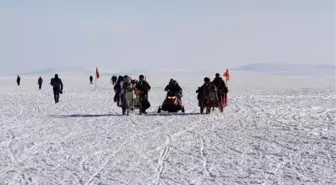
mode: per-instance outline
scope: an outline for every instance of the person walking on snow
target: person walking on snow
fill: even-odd
[[[139,91],[140,91],[140,100],[141,108],[140,112],[146,114],[146,108],[147,110],[150,106],[150,104],[148,100],[148,93],[151,88],[151,87],[146,80],[145,82],[144,75],[140,75],[139,77],[139,81],[136,84],[135,88]]]
[[[122,87],[123,87],[124,79],[124,77],[123,76],[119,76],[117,81],[114,86],[115,95],[114,98],[114,102],[117,102],[117,106],[121,106],[121,102],[122,102],[121,98],[123,94],[123,90],[124,91]]]
[[[19,75],[18,74],[17,78],[16,82],[17,80],[17,85],[20,86],[20,83],[21,79]]]
[[[92,75],[90,75],[89,80],[90,80],[90,84],[93,84],[93,79]]]
[[[62,81],[58,76],[58,74],[55,74],[54,78],[52,78],[50,84],[53,88],[54,97],[55,103],[58,103],[59,102],[59,98],[60,94],[64,93],[62,92],[63,90],[63,85]]]
[[[41,90],[43,81],[42,77],[39,77],[38,81],[39,89],[40,90]]]
[[[224,99],[227,93],[228,93],[228,89],[224,81],[220,76],[219,73],[216,73],[215,76],[215,80],[214,78],[213,82],[217,88],[218,90],[218,97],[220,101],[222,104],[223,106],[224,104]]]

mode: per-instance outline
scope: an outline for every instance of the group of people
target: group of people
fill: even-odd
[[[115,95],[114,100],[120,108],[125,104],[132,110],[134,109],[134,105],[131,101],[134,99],[134,95],[139,96],[140,109],[140,113],[146,114],[146,109],[150,108],[150,103],[148,100],[148,92],[150,91],[151,87],[145,79],[143,75],[140,75],[138,80],[132,80],[129,76],[125,75],[126,76],[119,76],[116,80],[114,84],[113,80]],[[226,101],[226,96],[228,92],[228,89],[224,81],[220,76],[217,72],[213,81],[212,81],[207,77],[204,78],[204,84],[198,88],[196,92],[200,107],[209,105],[210,100],[216,101],[216,106],[222,110],[225,105]],[[178,82],[174,79],[170,79],[169,83],[164,89],[167,93],[166,99],[169,96],[176,96],[180,101],[183,96],[183,91],[181,87]]]
[[[58,74],[55,74],[53,79],[52,77],[50,83],[50,84],[53,88],[53,94],[55,103],[58,103],[59,101],[60,94],[64,93],[63,92],[63,85],[62,81],[58,76]],[[37,81],[38,87],[40,91],[42,88],[43,80],[41,76],[40,76]],[[20,86],[21,78],[18,74],[16,81],[17,81],[17,85]]]
[[[126,103],[129,108],[134,109],[134,101],[133,103],[134,96],[138,96],[139,102],[140,112],[146,114],[146,110],[150,107],[150,103],[148,100],[148,92],[150,91],[151,87],[144,77],[144,75],[140,75],[138,80],[133,79],[126,75],[124,76],[118,76],[113,75],[111,79],[115,93],[114,100],[120,108]],[[228,89],[224,81],[220,76],[217,72],[213,81],[212,81],[207,77],[204,78],[204,84],[196,90],[198,102],[200,107],[208,102],[207,100],[212,99],[218,99],[218,102],[223,105],[226,100],[226,94],[228,93]],[[175,79],[170,79],[169,84],[163,89],[167,92],[167,96],[176,96],[180,101],[183,96],[182,89],[178,83]],[[59,75],[55,73],[54,78],[51,79],[50,84],[53,88],[54,101],[58,104],[60,95],[63,93],[63,84],[62,80],[57,76]],[[43,81],[42,77],[39,77],[38,80],[39,89],[41,90]],[[17,84],[20,85],[21,78],[18,75],[17,80]],[[92,83],[93,79],[90,75],[90,83]]]
[[[114,83],[112,80],[112,82],[114,85],[115,96],[114,97],[114,102],[117,102],[117,106],[123,107],[125,103],[131,110],[134,109],[134,104],[133,100],[134,95],[138,96],[140,106],[139,104],[140,113],[142,113],[147,114],[146,110],[150,107],[150,104],[148,100],[148,92],[150,91],[151,87],[147,81],[145,80],[144,75],[140,75],[138,80],[134,80],[129,77],[130,76],[124,75],[126,76],[119,76]]]
[[[202,107],[212,107],[216,106],[220,108],[221,111],[223,111],[223,107],[225,106],[227,102],[227,98],[228,88],[225,83],[223,79],[220,77],[219,73],[216,73],[214,80],[212,81],[207,77],[204,78],[204,84],[200,87],[197,89],[196,93],[198,94],[197,98],[199,102],[199,106]]]
[[[43,82],[43,81],[42,77],[39,77],[37,82],[39,90],[41,90]],[[21,78],[18,74],[16,81],[18,86],[20,86],[21,80]]]

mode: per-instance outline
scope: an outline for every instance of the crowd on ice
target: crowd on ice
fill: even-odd
[[[148,97],[149,92],[151,88],[150,84],[145,79],[144,75],[140,75],[138,80],[130,78],[128,75],[122,76],[118,76],[112,75],[111,82],[114,86],[113,88],[115,93],[114,100],[118,106],[122,108],[122,113],[128,115],[130,111],[132,111],[138,107],[140,114],[147,114],[146,110],[151,106]],[[222,112],[224,107],[226,106],[228,89],[226,84],[219,74],[220,73],[216,73],[215,77],[212,81],[207,77],[204,78],[204,82],[196,91],[201,114],[206,108],[206,113],[210,113],[211,109],[218,108]],[[184,107],[182,104],[183,91],[178,82],[174,79],[170,79],[169,83],[164,89],[167,93],[165,100],[159,108],[158,112],[164,111],[173,112],[184,111]],[[63,93],[63,83],[56,73],[52,79],[51,78],[50,84],[53,88],[54,101],[58,104],[60,95]],[[42,87],[43,80],[40,76],[38,80],[39,89],[43,88]],[[17,78],[17,84],[20,85],[21,79],[19,75]],[[93,78],[91,75],[89,78],[91,84],[93,84]]]

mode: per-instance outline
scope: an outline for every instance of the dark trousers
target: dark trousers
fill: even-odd
[[[142,93],[141,92],[140,96],[141,112],[144,113],[145,113],[145,112],[150,106],[150,104],[148,100],[148,93],[146,92]]]
[[[58,103],[59,102],[60,90],[61,89],[54,88],[53,90],[55,103]]]
[[[42,87],[42,84],[38,84],[39,86],[40,91]]]

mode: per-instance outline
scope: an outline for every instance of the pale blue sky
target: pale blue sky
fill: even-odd
[[[53,67],[76,66],[83,68],[93,68],[97,66],[101,68],[118,70],[147,68],[151,69],[164,68],[174,69],[183,68],[209,68],[210,65],[224,68],[237,66],[256,62],[283,63],[335,63],[335,0],[132,0],[32,0],[28,1],[10,0],[1,0],[0,5],[0,73],[9,72],[13,73]]]

